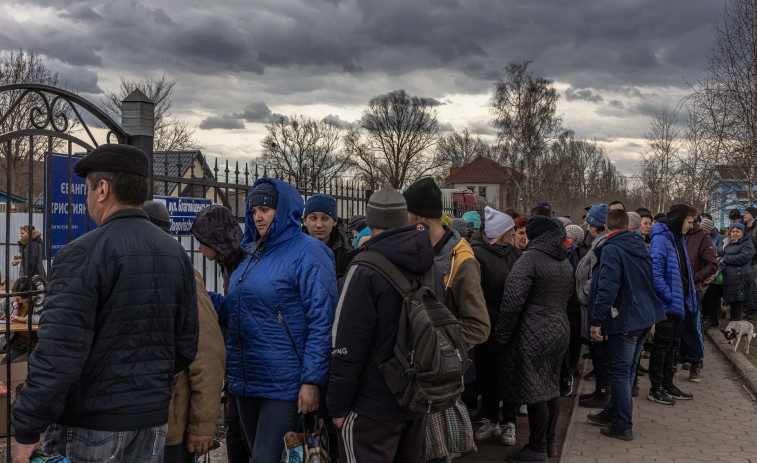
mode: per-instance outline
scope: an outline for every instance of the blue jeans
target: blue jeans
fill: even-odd
[[[283,438],[287,431],[296,431],[298,423],[298,409],[296,401],[289,401],[239,396],[234,396],[237,403],[241,427],[250,446],[252,461],[258,463],[279,463],[284,445]]]
[[[696,302],[697,306],[695,312],[686,312],[682,327],[681,343],[684,351],[688,354],[690,362],[701,365],[704,359],[704,347],[701,323],[701,313],[703,293],[698,291],[696,294]]]
[[[73,427],[57,424],[53,424],[48,427],[44,438],[43,451],[47,453],[57,452],[73,461],[96,463],[103,462],[146,463],[161,463],[161,452],[164,447],[167,428],[167,424],[155,427],[129,431],[104,431]]]
[[[649,328],[624,333],[609,335],[607,341],[610,352],[609,373],[612,391],[610,402],[605,412],[613,417],[613,429],[619,431],[628,431],[632,429],[632,423],[633,405],[631,392],[641,351],[645,341],[651,329]]]

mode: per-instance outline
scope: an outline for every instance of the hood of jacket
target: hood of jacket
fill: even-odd
[[[540,235],[528,243],[526,250],[526,252],[534,250],[537,250],[542,252],[557,260],[565,260],[567,257],[567,251],[563,243],[562,234],[559,230],[554,230]]]
[[[691,209],[691,207],[685,204],[678,204],[672,206],[670,211],[666,215],[666,221],[670,230],[676,235],[681,235],[682,228],[685,220],[688,214]]]
[[[620,231],[604,240],[603,245],[594,250],[594,252],[599,260],[603,248],[607,248],[609,246],[620,246],[627,252],[636,257],[644,258],[649,257],[649,252],[644,241],[634,234],[628,231]]]
[[[421,275],[426,273],[434,264],[434,254],[429,231],[427,227],[421,224],[416,224],[387,230],[371,238],[365,245],[365,249],[376,251],[388,258],[394,264],[410,273]]]
[[[673,240],[674,238],[673,234],[671,230],[667,224],[661,222],[657,222],[659,223],[654,224],[650,232],[650,238],[653,238],[658,235],[665,234],[667,235],[669,239]]]
[[[439,267],[443,275],[449,274],[451,270],[450,265],[450,257],[455,248],[462,239],[459,233],[455,230],[444,226],[445,232],[451,235],[444,244],[438,254],[435,254],[435,262]]]
[[[32,241],[42,242],[41,233],[39,230],[34,230],[32,234]],[[19,240],[19,244],[24,245],[28,244],[29,240],[29,236],[27,233],[26,237]]]
[[[273,221],[269,229],[266,243],[263,253],[264,253],[297,236],[301,233],[301,217],[304,206],[304,201],[295,187],[288,183],[277,179],[262,177],[256,181],[248,194],[246,203],[245,224],[245,230],[241,245],[243,249],[248,249],[251,244],[259,240],[260,236],[254,222],[253,215],[250,209],[250,196],[257,185],[261,183],[270,183],[274,185],[278,194],[276,213]]]
[[[220,205],[212,205],[199,212],[192,226],[190,231],[202,244],[211,248],[217,252],[222,256],[224,262],[232,262],[235,258],[239,250],[243,235],[242,229],[236,219],[228,209]]]

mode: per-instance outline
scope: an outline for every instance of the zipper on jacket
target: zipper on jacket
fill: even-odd
[[[300,365],[302,368],[303,361],[299,353],[294,339],[284,317],[279,305],[276,308],[278,316],[278,322],[283,325],[289,338]]]
[[[255,265],[253,265],[253,270],[260,258],[252,255],[243,273],[240,277],[238,281],[237,308],[237,334],[240,341],[240,358],[243,375],[244,387],[247,383],[245,366],[244,365],[244,352],[242,340],[241,325],[241,301],[242,283],[253,259],[255,259]]]

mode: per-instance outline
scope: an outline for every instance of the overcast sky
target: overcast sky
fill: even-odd
[[[558,112],[564,116],[564,126],[574,130],[579,138],[595,139],[604,146],[621,171],[629,174],[644,148],[643,133],[657,107],[664,101],[675,106],[688,91],[687,83],[699,78],[714,36],[712,22],[722,7],[721,1],[705,0],[520,0],[280,0],[228,1],[166,0],[136,1],[4,0],[0,5],[0,50],[36,51],[70,88],[97,102],[105,89],[117,88],[119,77],[137,78],[166,76],[178,79],[173,113],[192,124],[206,155],[245,161],[258,156],[265,123],[272,114],[302,114],[354,122],[371,97],[401,88],[411,94],[437,99],[440,126],[493,137],[489,108],[493,82],[508,60],[530,58],[534,72],[553,80],[560,94]]]

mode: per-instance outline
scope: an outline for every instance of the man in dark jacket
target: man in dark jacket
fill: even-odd
[[[126,145],[102,145],[76,164],[73,170],[88,181],[87,205],[90,216],[99,227],[74,241],[57,253],[51,271],[48,294],[38,332],[39,343],[29,362],[29,370],[24,389],[16,403],[13,415],[16,442],[14,461],[26,463],[42,432],[47,429],[43,450],[48,453],[59,452],[73,461],[88,461],[105,458],[115,462],[152,462],[158,449],[164,446],[173,377],[191,364],[195,357],[198,339],[198,321],[195,278],[189,258],[179,243],[149,221],[141,207],[147,195],[148,159],[140,149]]]
[[[337,214],[337,201],[329,195],[319,193],[309,197],[305,204],[303,215],[303,223],[308,235],[321,241],[331,249],[334,255],[336,274],[337,279],[342,278],[349,262],[348,255],[350,250],[348,239],[344,232],[342,223]]]
[[[607,426],[599,431],[604,435],[625,440],[632,440],[632,420],[633,408],[631,391],[641,350],[652,325],[666,318],[663,308],[655,296],[652,277],[652,261],[644,242],[627,231],[628,217],[624,210],[614,210],[607,213],[608,238],[603,245],[594,250],[599,260],[599,265],[592,277],[589,314],[592,341],[607,342],[610,354],[609,373],[611,380],[612,395],[609,405],[599,413],[589,415],[590,420]]]
[[[689,258],[696,293],[695,310],[686,313],[682,327],[682,336],[681,351],[687,354],[691,363],[689,379],[693,382],[701,382],[701,370],[704,358],[704,345],[701,322],[703,291],[704,286],[708,283],[717,275],[718,269],[716,252],[711,239],[707,232],[695,223],[686,235],[686,247]]]
[[[696,311],[696,296],[693,277],[686,249],[684,235],[691,229],[696,212],[690,206],[683,204],[672,205],[666,216],[666,223],[659,222],[653,226],[651,233],[652,240],[649,248],[653,264],[653,274],[654,290],[665,310],[667,319],[656,324],[654,342],[649,364],[649,376],[652,388],[647,399],[655,402],[668,405],[675,405],[675,399],[686,400],[693,400],[693,395],[682,391],[673,384],[675,354],[681,338],[682,323],[686,313]]]
[[[373,359],[376,355],[381,362],[392,358],[402,309],[403,297],[382,274],[364,265],[352,265],[347,272],[332,331],[333,343],[327,406],[335,424],[341,430],[339,442],[341,461],[346,462],[398,462],[420,463],[425,461],[425,415],[408,411],[400,408]],[[378,252],[387,258],[409,279],[417,279],[428,272],[434,264],[434,256],[428,229],[424,226],[407,226],[407,212],[405,200],[398,191],[386,187],[373,194],[368,202],[366,218],[372,236],[365,246],[366,250]]]

